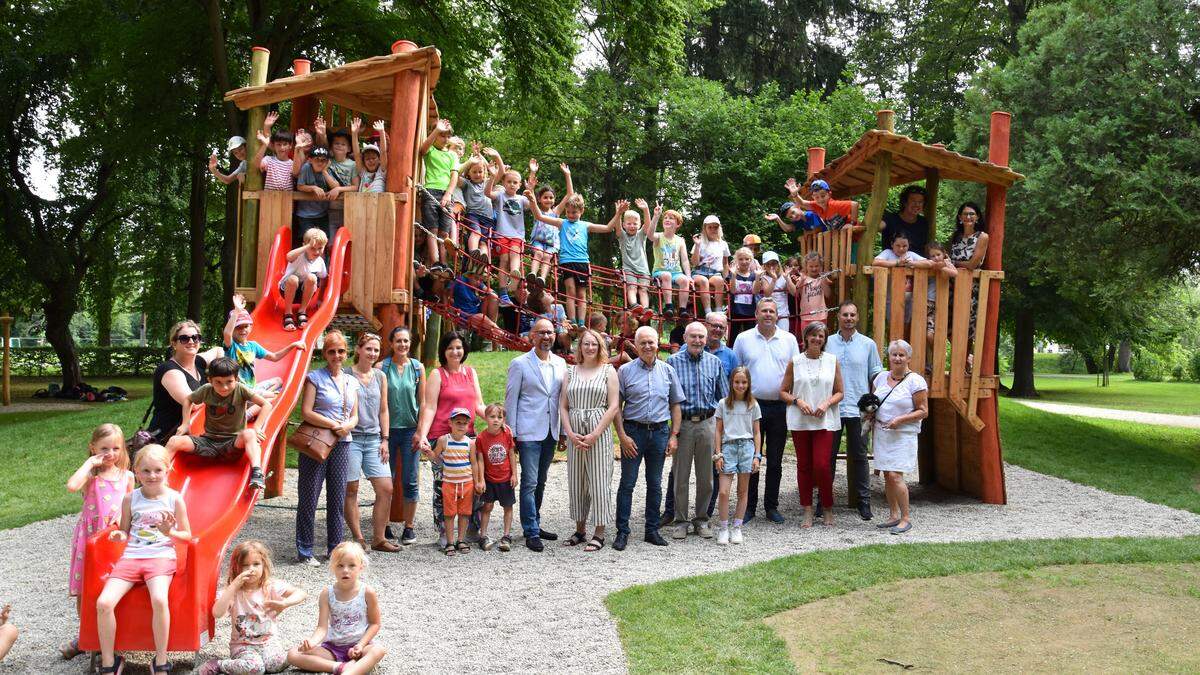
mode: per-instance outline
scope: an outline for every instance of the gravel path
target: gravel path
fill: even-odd
[[[1045,402],[1014,398],[1010,400],[1035,409],[1059,414],[1106,419],[1164,426],[1186,428],[1200,429],[1200,416],[1167,414],[1118,409]]]
[[[841,549],[871,543],[976,541],[1021,538],[1200,535],[1200,516],[1008,466],[1009,506],[993,506],[913,486],[915,530],[902,537],[887,535],[839,507],[837,527],[801,531],[792,460],[784,467],[783,511],[788,523],[776,526],[759,517],[747,527],[745,545],[723,548],[695,537],[662,550],[643,543],[637,535],[623,554],[608,548],[594,555],[552,544],[539,556],[519,546],[510,553],[477,551],[448,560],[434,548],[427,504],[418,512],[418,544],[398,554],[372,554],[367,577],[383,601],[384,628],[381,639],[390,651],[379,672],[516,671],[625,672],[626,665],[614,622],[602,603],[607,593],[636,584],[731,569],[750,563],[817,549]],[[13,603],[13,616],[24,633],[0,672],[84,673],[86,659],[60,662],[53,648],[76,631],[73,603],[66,597],[67,554],[74,517],[63,517],[0,533],[0,599]],[[281,616],[282,636],[291,644],[306,636],[316,621],[316,592],[330,580],[326,570],[293,566],[294,493],[260,504],[243,535],[266,541],[275,553],[278,575],[309,590],[311,600]],[[565,464],[553,465],[544,506],[547,527],[568,534]],[[226,654],[229,622],[218,622],[217,637],[201,652],[203,658]],[[635,497],[634,535],[640,534],[641,491]],[[875,478],[875,513],[882,511],[879,478]],[[185,671],[190,655],[176,655],[177,672]],[[429,496],[429,472],[423,468],[422,496]],[[844,503],[844,484],[838,486],[838,503]],[[289,488],[295,485],[294,473],[288,476]]]

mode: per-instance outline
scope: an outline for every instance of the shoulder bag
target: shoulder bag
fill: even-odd
[[[319,462],[325,462],[339,438],[332,429],[318,427],[308,422],[304,422],[287,438],[287,445]],[[345,392],[339,386],[339,391],[342,392],[342,402],[343,416],[347,413]]]

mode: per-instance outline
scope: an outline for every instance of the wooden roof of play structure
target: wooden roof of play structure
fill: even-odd
[[[278,79],[259,86],[244,87],[227,93],[224,99],[232,102],[240,109],[246,109],[310,95],[318,95],[323,99],[379,119],[390,120],[392,101],[393,76],[402,71],[414,69],[429,71],[430,117],[436,117],[432,92],[436,86],[441,70],[440,53],[435,47],[427,46],[411,51],[368,58],[325,70]]]
[[[959,154],[939,145],[928,145],[886,130],[873,129],[864,134],[847,153],[835,160],[813,175],[809,180],[822,179],[829,183],[834,194],[843,199],[870,192],[872,188],[877,155],[884,151],[892,153],[892,163],[889,176],[889,186],[900,185],[926,179],[926,169],[936,169],[941,179],[968,181],[1001,186],[1007,188],[1024,177],[1008,168]]]

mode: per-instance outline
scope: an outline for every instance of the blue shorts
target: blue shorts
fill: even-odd
[[[347,482],[354,482],[364,476],[369,479],[390,477],[389,467],[380,457],[379,451],[381,440],[381,434],[365,434],[353,433],[349,448]]]
[[[531,241],[528,245],[532,248],[552,254],[558,254],[558,248],[549,243],[538,241]]]
[[[721,450],[724,464],[721,473],[725,474],[746,473],[751,473],[755,451],[753,439],[739,439],[723,440]]]
[[[671,279],[673,284],[679,284],[680,280],[689,279],[690,277],[681,271],[656,270],[653,272],[653,276],[656,280],[661,274],[671,274]]]
[[[479,234],[486,239],[490,239],[493,235],[496,224],[493,218],[485,216],[479,214],[467,213],[465,217],[465,225],[468,230]]]
[[[723,276],[721,272],[710,267],[704,266],[699,266],[694,268],[692,272],[693,276],[701,276],[707,278]]]

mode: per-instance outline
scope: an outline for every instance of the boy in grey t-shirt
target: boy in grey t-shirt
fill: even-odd
[[[626,301],[632,313],[637,316],[645,312],[650,312],[649,295],[650,271],[646,253],[646,244],[649,233],[654,230],[662,210],[660,205],[656,205],[653,217],[651,217],[647,202],[639,197],[635,202],[642,214],[628,208],[629,204],[626,200],[617,203],[617,213],[620,217],[620,225],[614,220],[610,225],[617,237],[622,260],[623,281],[626,287]]]

